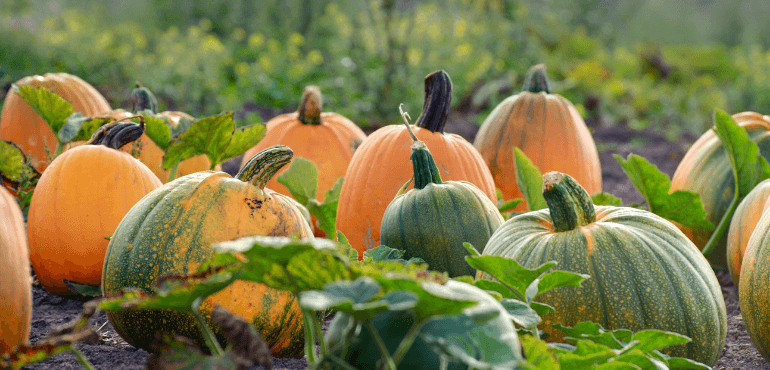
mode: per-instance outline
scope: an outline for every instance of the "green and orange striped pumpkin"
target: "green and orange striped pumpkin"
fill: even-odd
[[[551,335],[549,340],[560,341],[564,336],[551,326],[557,322],[569,326],[586,320],[598,323],[609,329],[625,328],[634,331],[650,328],[677,332],[692,338],[693,342],[669,348],[670,354],[713,365],[721,352],[726,338],[726,310],[719,283],[705,258],[686,236],[670,222],[648,211],[628,207],[594,206],[588,193],[568,175],[556,172],[544,174],[544,196],[549,208],[519,215],[507,221],[492,235],[482,254],[512,258],[530,269],[551,261],[557,261],[556,269],[591,275],[577,287],[561,287],[545,293],[537,299],[555,307],[555,312],[544,316],[540,329]],[[490,278],[480,272],[478,278]]]
[[[109,296],[122,288],[135,287],[149,291],[154,280],[162,274],[192,272],[213,253],[210,246],[215,243],[253,235],[313,238],[312,229],[294,200],[264,187],[275,172],[291,160],[292,152],[287,146],[274,146],[255,155],[234,178],[223,172],[203,171],[178,178],[153,191],[136,204],[121,222],[111,240],[106,255],[102,280],[103,295]],[[207,320],[221,342],[226,343],[221,331],[210,321],[210,313],[216,303],[251,322],[270,346],[272,354],[279,357],[302,357],[304,345],[303,319],[295,296],[290,292],[278,291],[254,282],[237,281],[225,289],[207,298],[201,305],[201,313]],[[156,331],[164,331],[189,337],[195,340],[202,349],[206,347],[193,315],[179,312],[147,310],[109,313],[110,320],[118,333],[131,345],[149,350]]]
[[[770,212],[765,211],[757,223],[746,246],[741,266],[739,289],[739,298],[742,320],[750,337],[752,342],[766,360],[770,360],[770,290],[767,285],[770,280],[770,249]]]

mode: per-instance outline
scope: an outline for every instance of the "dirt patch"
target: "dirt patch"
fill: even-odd
[[[670,142],[662,135],[652,131],[638,132],[622,127],[597,127],[593,133],[600,155],[602,167],[604,191],[622,198],[625,203],[642,203],[643,199],[629,182],[613,155],[618,154],[625,158],[630,153],[641,155],[670,176],[690,145],[696,138],[684,137],[678,142]],[[714,369],[770,369],[770,365],[753,346],[743,324],[738,303],[738,293],[727,272],[717,272],[727,307],[728,325],[727,341],[725,348]],[[108,323],[103,330],[105,340],[100,345],[79,345],[78,347],[97,369],[143,369],[145,360],[149,355],[145,350],[137,350],[120,341]],[[35,287],[31,342],[35,343],[42,338],[52,325],[61,325],[75,318],[81,311],[83,302],[49,295],[41,287]],[[71,354],[61,354],[42,363],[33,365],[28,369],[81,369],[76,360]],[[303,359],[274,359],[274,369],[304,369],[307,365]],[[447,128],[447,132],[461,132],[467,139],[472,140],[477,130],[472,126],[460,126],[452,122]],[[97,328],[107,321],[106,314],[100,313],[92,322]],[[233,160],[233,166],[222,166],[228,169],[233,168],[238,171]]]

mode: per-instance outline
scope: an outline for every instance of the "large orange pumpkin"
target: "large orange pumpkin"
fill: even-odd
[[[267,129],[266,135],[257,145],[246,152],[243,158],[241,167],[258,152],[274,145],[281,144],[290,147],[296,157],[301,157],[312,161],[318,169],[318,185],[316,197],[321,202],[327,191],[331,189],[337,180],[344,175],[356,149],[366,137],[365,133],[354,123],[343,116],[336,113],[326,112],[322,113],[322,101],[320,91],[316,86],[308,86],[305,90],[298,111],[277,116],[266,123]],[[274,177],[266,186],[282,194],[290,196],[289,190],[283,185],[277,182]],[[326,235],[317,227],[314,219],[315,236],[321,236]]]
[[[22,214],[14,197],[0,186],[0,354],[7,352],[19,345],[28,345],[30,331],[32,307],[32,294],[30,280],[29,256]]]
[[[111,236],[122,219],[135,203],[152,190],[162,185],[158,178],[143,164],[128,154],[116,149],[140,137],[145,127],[128,121],[104,126],[94,136],[89,143],[66,151],[54,160],[40,178],[31,200],[27,225],[31,264],[41,284],[49,293],[65,295],[71,294],[63,280],[96,286],[100,284],[105,253],[108,245],[107,237]]]
[[[754,189],[746,196],[736,209],[730,224],[727,239],[727,266],[734,283],[738,288],[742,262],[748,242],[760,219],[764,211],[770,207],[770,178],[756,185]]]
[[[251,235],[278,236],[290,236],[300,238],[313,238],[312,229],[293,199],[268,189],[265,185],[278,169],[290,161],[293,152],[286,146],[275,146],[256,154],[234,178],[223,172],[203,171],[176,179],[153,191],[135,205],[120,223],[110,243],[104,265],[102,292],[107,296],[129,286],[149,290],[156,278],[165,273],[184,273],[193,271],[213,254],[212,244]],[[301,357],[304,349],[303,319],[294,293],[272,289],[262,284],[237,280],[225,289],[207,298],[200,306],[201,314],[209,320],[214,305],[218,304],[252,323],[269,345],[273,355],[281,357]],[[193,338],[203,348],[205,343],[193,315],[169,310],[146,310],[109,313],[110,320],[118,333],[131,345],[149,350],[157,330]],[[220,341],[225,341],[223,333],[210,322]]]
[[[194,121],[194,117],[184,112],[176,111],[165,111],[157,113],[157,100],[150,90],[144,87],[138,85],[131,93],[133,103],[132,112],[121,109],[114,110],[100,115],[113,118],[117,120],[125,118],[147,111],[167,120],[175,129],[183,118]],[[168,181],[169,170],[162,169],[162,160],[165,152],[159,147],[144,133],[136,142],[141,146],[141,152],[137,158],[143,163],[164,183]],[[209,170],[211,164],[209,158],[205,155],[200,155],[186,159],[180,163],[177,169],[176,178],[189,174],[201,171]],[[130,154],[132,150],[132,145],[127,145],[120,149]],[[218,170],[222,168],[219,165],[214,169]]]
[[[346,236],[361,258],[364,251],[378,246],[380,242],[380,228],[385,210],[401,188],[413,175],[412,167],[403,163],[410,163],[411,137],[403,124],[382,127],[367,137],[356,151],[346,172],[339,199],[336,228]],[[431,150],[442,179],[456,181],[467,181],[475,185],[492,201],[496,201],[496,193],[492,177],[481,156],[472,145],[460,136],[443,132],[450,108],[452,85],[448,74],[442,70],[432,73],[425,78],[425,101],[421,115],[412,129],[419,140],[424,142]]]
[[[53,155],[59,141],[46,122],[17,94],[11,90],[6,96],[0,117],[0,139],[11,141],[19,145],[30,158],[34,167],[41,172],[46,168],[49,162],[47,150]],[[19,85],[28,85],[47,88],[72,103],[75,112],[79,112],[85,116],[93,116],[110,110],[110,106],[104,97],[92,86],[78,77],[67,73],[48,73],[42,76],[36,75],[23,78],[14,84]]]
[[[598,153],[593,139],[585,123],[572,103],[560,95],[550,93],[544,66],[538,65],[530,69],[522,92],[507,98],[497,106],[483,122],[475,139],[474,144],[483,157],[493,176],[495,184],[501,191],[504,199],[525,198],[516,181],[513,148],[518,146],[539,169],[541,173],[556,171],[568,174],[576,180],[591,194],[602,192],[602,175]],[[514,210],[521,212],[527,210],[524,202]]]
[[[699,195],[705,210],[707,219],[713,224],[717,225],[729,207],[735,193],[735,187],[731,164],[719,139],[711,128],[703,134],[689,149],[678,166],[672,178],[670,191],[681,190],[693,191]],[[763,157],[770,160],[770,117],[753,112],[743,112],[732,116],[738,124],[746,130],[749,138],[757,144]],[[710,237],[713,231],[691,228],[676,224],[699,249],[703,249]],[[724,235],[708,257],[711,263],[723,267],[727,266],[727,235]]]

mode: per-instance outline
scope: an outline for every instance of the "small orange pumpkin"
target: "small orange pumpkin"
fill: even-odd
[[[411,138],[404,124],[384,126],[367,137],[356,151],[346,172],[339,199],[336,228],[344,234],[361,258],[364,251],[378,246],[380,242],[380,228],[385,210],[401,188],[413,175],[413,169],[408,165],[411,152]],[[412,129],[417,138],[430,148],[442,180],[467,181],[475,185],[492,201],[497,201],[493,178],[482,157],[470,143],[460,136],[443,132],[450,108],[452,84],[448,74],[442,70],[428,75],[425,79],[425,101],[421,115]],[[412,189],[412,184],[406,190]]]
[[[11,141],[17,144],[31,158],[32,164],[38,171],[44,171],[49,162],[47,150],[53,153],[57,146],[58,140],[46,122],[17,94],[11,90],[6,96],[0,117],[0,139]],[[78,77],[67,73],[48,73],[42,76],[37,75],[26,77],[16,81],[16,85],[28,85],[47,88],[72,103],[75,112],[79,112],[85,116],[93,116],[109,110],[110,106],[104,97],[92,86]]]
[[[0,344],[0,354],[7,352],[19,345],[28,345],[31,326],[32,300],[32,293],[30,281],[29,255],[24,226],[24,220],[15,198],[3,188],[0,187]]]
[[[764,211],[770,208],[770,179],[763,181],[755,186],[752,190],[743,200],[736,209],[730,224],[727,239],[727,266],[735,286],[739,288],[739,281],[742,261],[750,238],[758,223]]]
[[[248,150],[244,155],[241,167],[257,153],[271,146],[281,144],[290,147],[297,157],[301,157],[312,161],[318,169],[318,186],[316,194],[317,200],[322,201],[326,192],[331,189],[338,179],[344,175],[356,149],[366,137],[365,133],[354,123],[343,116],[336,113],[326,112],[322,113],[322,100],[319,88],[315,86],[308,86],[305,90],[298,111],[277,116],[266,123],[267,129],[265,137],[254,147]],[[288,188],[276,181],[274,177],[268,182],[267,187],[287,196],[291,195]],[[317,237],[326,235],[318,227],[314,225],[314,232]],[[315,219],[312,224],[316,225]],[[283,172],[285,168],[278,173]]]
[[[150,90],[137,84],[137,87],[132,91],[131,95],[133,103],[132,112],[121,109],[113,110],[102,115],[118,120],[129,117],[142,112],[147,111],[167,120],[175,129],[183,118],[194,121],[194,117],[184,112],[176,111],[164,111],[156,114],[158,107],[157,100]],[[162,160],[165,152],[159,147],[145,134],[135,142],[142,146],[140,154],[137,158],[143,163],[164,183],[168,181],[169,170],[162,169]],[[210,159],[205,155],[199,155],[194,157],[183,160],[178,167],[176,177],[180,177],[189,174],[210,169]],[[129,153],[132,151],[132,146],[128,145],[119,150]],[[219,165],[214,169],[221,170]]]
[[[514,162],[513,147],[519,147],[539,169],[541,173],[556,171],[569,174],[591,194],[602,192],[602,176],[598,152],[593,139],[585,123],[572,103],[558,94],[550,94],[544,66],[540,64],[530,69],[522,92],[506,99],[497,106],[483,122],[473,144],[482,155],[494,178],[495,185],[500,189],[505,200],[524,198],[523,194],[518,187]],[[527,210],[526,205],[524,201],[515,210],[521,212]]]
[[[87,144],[67,150],[54,160],[40,178],[31,200],[27,225],[31,264],[40,282],[49,293],[65,295],[71,294],[63,280],[96,286],[100,284],[105,253],[108,245],[107,237],[111,236],[122,219],[135,203],[152,190],[162,185],[159,179],[143,164],[128,154],[117,149],[141,136],[145,127],[129,121],[104,125]]]

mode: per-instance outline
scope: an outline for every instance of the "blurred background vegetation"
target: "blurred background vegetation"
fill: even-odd
[[[398,123],[398,103],[404,102],[411,113],[421,110],[423,95],[423,77],[434,70],[445,69],[454,81],[454,110],[478,125],[497,103],[520,90],[524,72],[533,64],[546,63],[553,90],[573,101],[590,125],[627,125],[632,128],[661,130],[673,141],[685,132],[697,136],[710,126],[713,109],[770,113],[770,24],[763,17],[770,12],[770,2],[762,0],[721,1],[715,0],[674,1],[656,0],[272,0],[144,0],[95,2],[83,0],[3,0],[0,6],[0,85],[4,94],[13,82],[27,75],[64,71],[78,75],[98,88],[115,107],[128,107],[128,95],[136,80],[155,91],[163,108],[184,111],[200,116],[235,110],[240,124],[250,124],[296,108],[304,85],[318,84],[324,94],[325,110],[336,111],[365,127]]]

